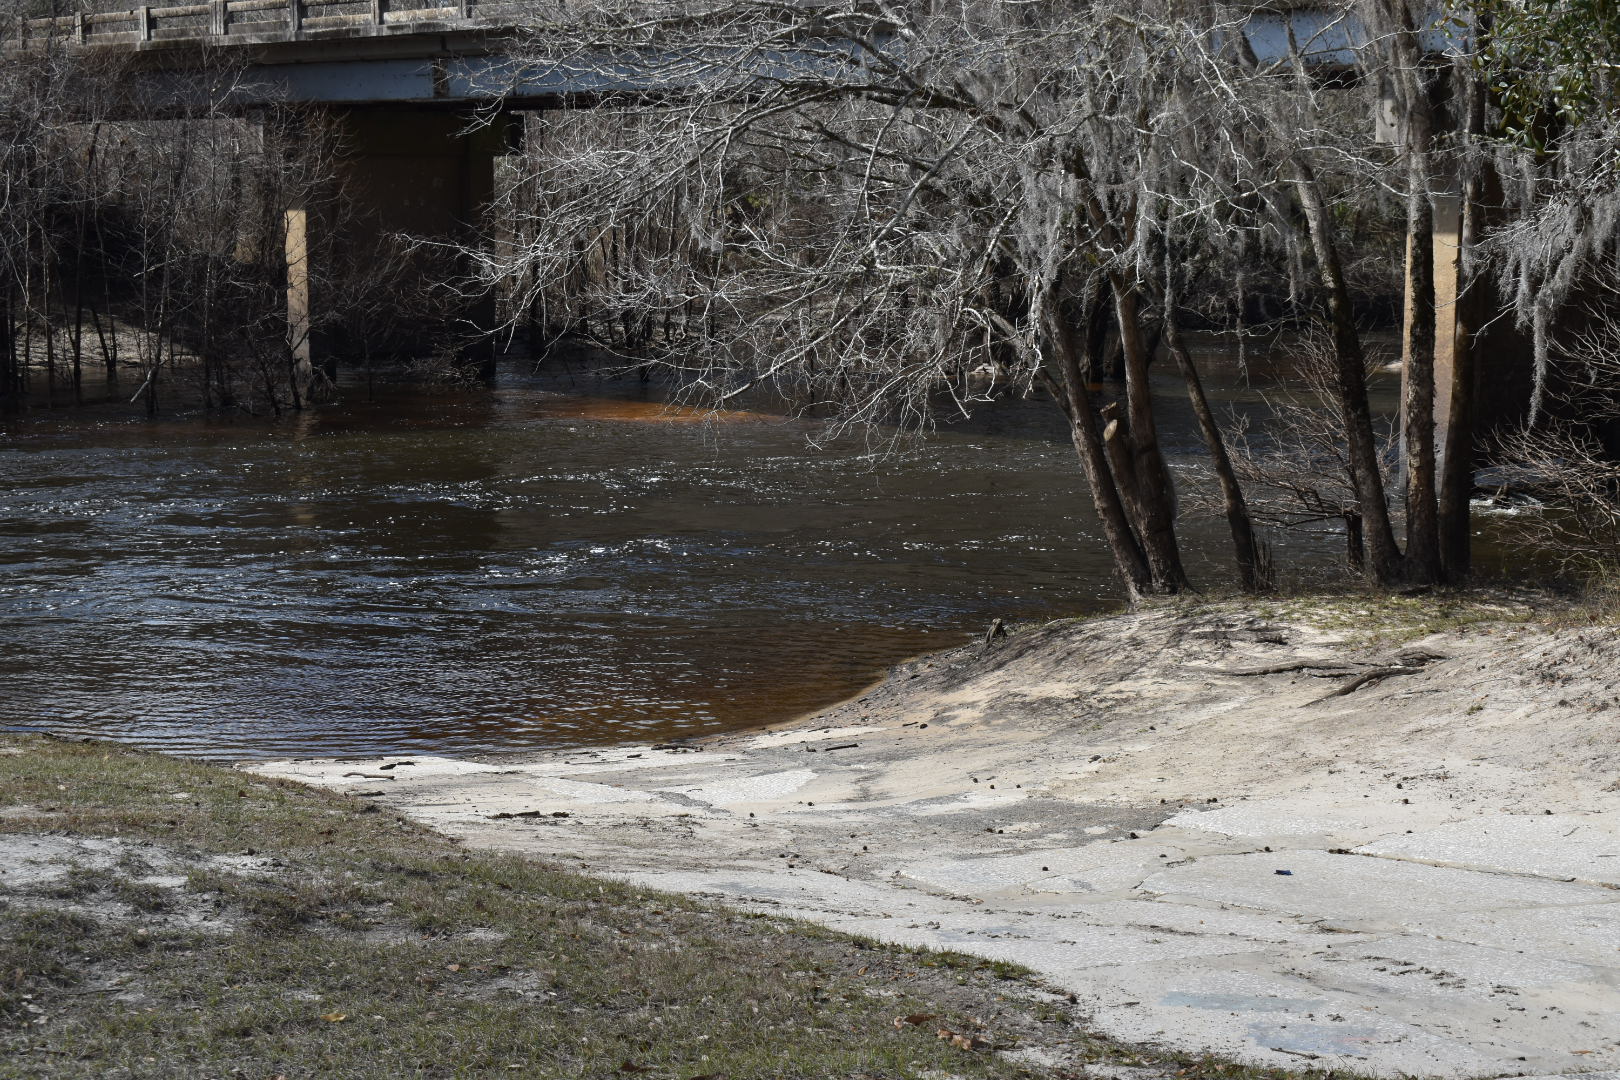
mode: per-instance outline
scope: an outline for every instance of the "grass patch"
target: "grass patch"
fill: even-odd
[[[1216,597],[1176,598],[1153,603],[1197,614],[1234,614],[1279,621],[1300,623],[1344,635],[1348,645],[1363,647],[1393,647],[1437,633],[1522,625],[1563,626],[1578,606],[1571,600],[1538,590],[1434,589],[1405,593],[1369,589],[1355,591],[1315,592],[1254,597]]]
[[[1620,577],[1590,581],[1578,591],[1562,592],[1536,587],[1499,587],[1433,588],[1404,592],[1372,588],[1315,589],[1250,596],[1227,590],[1215,590],[1172,597],[1140,599],[1135,606],[1009,625],[1005,628],[1010,635],[1098,621],[1134,611],[1167,611],[1193,616],[1235,616],[1299,623],[1343,634],[1348,645],[1362,647],[1395,647],[1436,633],[1519,626],[1557,630],[1620,626]]]
[[[963,1049],[935,1036],[939,1027],[988,1036],[997,1046],[1049,1046],[1070,1060],[1143,1065],[1154,1075],[1277,1080],[1306,1075],[1118,1046],[1087,1034],[1059,998],[1037,992],[1018,968],[969,957],[903,949],[573,874],[514,856],[472,852],[358,798],[97,743],[10,736],[0,740],[0,836],[18,850],[79,854],[15,863],[0,880],[0,1077],[604,1077],[849,1078],[1073,1076],[1064,1070],[1043,1073],[998,1053]],[[936,1014],[928,1023],[895,1025],[896,1016]]]

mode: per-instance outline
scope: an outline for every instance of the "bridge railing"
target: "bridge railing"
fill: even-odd
[[[222,44],[238,39],[291,38],[313,32],[467,23],[510,25],[533,4],[517,0],[337,0],[207,0],[201,3],[161,7],[144,6],[127,10],[32,19],[21,24],[24,42],[54,40],[83,45],[140,45],[151,42],[176,41]]]

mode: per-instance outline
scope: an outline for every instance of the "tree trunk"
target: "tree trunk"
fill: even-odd
[[[1251,594],[1269,591],[1272,585],[1262,570],[1259,545],[1244,496],[1218,423],[1209,403],[1198,372],[1180,337],[1175,318],[1176,292],[1172,281],[1167,281],[1163,334],[1167,349],[1175,360],[1185,382],[1189,398],[1221,489],[1223,506],[1234,546],[1234,555],[1243,591]]]
[[[1360,573],[1366,570],[1366,555],[1364,540],[1363,520],[1359,514],[1348,513],[1343,516],[1346,539],[1346,554],[1347,562],[1352,571]]]
[[[1158,444],[1148,373],[1150,357],[1141,330],[1136,289],[1117,275],[1109,275],[1125,363],[1126,385],[1126,437],[1132,468],[1132,496],[1126,500],[1136,510],[1136,528],[1151,574],[1153,591],[1169,595],[1181,591],[1188,585],[1175,534],[1176,507],[1173,485]]]
[[[1336,382],[1344,420],[1349,462],[1363,526],[1367,559],[1366,573],[1378,584],[1390,584],[1399,580],[1402,560],[1389,517],[1367,392],[1365,361],[1337,248],[1333,241],[1328,211],[1309,165],[1297,159],[1293,163],[1298,195],[1326,296],[1336,364]]]
[[[1440,559],[1437,513],[1435,433],[1435,383],[1436,307],[1434,245],[1434,210],[1430,192],[1433,115],[1427,90],[1417,68],[1422,54],[1413,45],[1416,34],[1408,30],[1399,35],[1396,52],[1406,116],[1407,206],[1406,271],[1406,305],[1403,348],[1403,437],[1405,460],[1407,537],[1404,578],[1416,584],[1432,584],[1440,578]]]
[[[16,326],[13,316],[13,294],[8,284],[0,298],[0,411],[9,412],[21,408],[21,382],[16,345]]]
[[[1406,482],[1406,518],[1407,522],[1406,579],[1421,585],[1438,580],[1440,568],[1436,491],[1435,422],[1435,370],[1434,359],[1436,319],[1433,247],[1433,210],[1426,192],[1411,192],[1408,197],[1406,296],[1407,313],[1404,337],[1403,424]],[[1426,170],[1414,167],[1408,181],[1415,184]]]
[[[1103,533],[1126,591],[1133,602],[1152,588],[1152,578],[1145,555],[1133,532],[1106,456],[1099,423],[1085,383],[1086,373],[1070,327],[1056,310],[1043,312],[1045,336],[1062,379],[1056,381],[1047,374],[1043,381],[1068,418],[1071,437],[1084,471]]]
[[[1086,322],[1085,376],[1088,390],[1094,387],[1099,388],[1107,375],[1105,352],[1107,348],[1111,321],[1109,317],[1110,305],[1101,302],[1090,305]]]
[[[1458,277],[1452,369],[1438,505],[1438,544],[1442,570],[1447,581],[1459,581],[1467,576],[1471,567],[1471,505],[1474,457],[1473,453],[1476,367],[1475,342],[1480,326],[1480,295],[1477,285],[1475,252],[1479,234],[1483,179],[1478,173],[1465,179],[1461,193]],[[1484,127],[1484,86],[1477,79],[1469,81],[1466,128],[1468,135],[1481,135]]]

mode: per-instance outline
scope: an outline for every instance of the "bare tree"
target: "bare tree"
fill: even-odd
[[[639,115],[612,139],[578,147],[530,177],[528,199],[500,208],[525,241],[485,249],[483,270],[518,296],[516,307],[558,308],[559,283],[572,283],[570,319],[599,322],[613,312],[641,311],[667,332],[640,348],[712,402],[767,385],[790,400],[832,411],[837,423],[926,424],[939,409],[967,410],[987,395],[974,373],[989,372],[994,388],[1045,392],[1064,413],[1113,559],[1130,593],[1175,592],[1187,584],[1175,535],[1175,502],[1159,441],[1149,370],[1165,310],[1179,308],[1161,268],[1170,245],[1208,228],[1230,229],[1230,192],[1206,184],[1204,167],[1175,148],[1210,138],[1184,106],[1187,27],[1145,17],[1139,7],[961,3],[845,8],[726,0],[659,15],[638,4],[597,4],[575,34],[551,26],[535,40],[531,65],[566,79],[613,55]],[[1255,542],[1235,480],[1229,484],[1235,547],[1250,583]],[[1123,394],[1108,401],[1093,386],[1114,348],[1121,358]],[[1219,424],[1206,409],[1206,439],[1220,448]]]
[[[1316,532],[1328,525],[1339,527],[1345,539],[1345,561],[1352,573],[1365,574],[1364,516],[1344,433],[1343,402],[1338,390],[1338,360],[1334,343],[1325,332],[1298,341],[1294,349],[1296,386],[1268,395],[1269,414],[1263,423],[1241,425],[1232,440],[1234,470],[1246,489],[1254,520],[1274,530]],[[1193,509],[1213,512],[1219,509],[1206,491],[1195,489],[1190,503]],[[1384,431],[1379,438],[1379,461],[1393,461],[1393,434]]]
[[[1620,257],[1600,260],[1590,280],[1599,290],[1584,310],[1584,328],[1554,345],[1554,369],[1546,374],[1547,396],[1540,414],[1498,438],[1493,448],[1500,492],[1514,496],[1498,526],[1503,532],[1542,551],[1559,564],[1584,576],[1614,576],[1620,572],[1620,313],[1609,299],[1620,284]]]
[[[280,409],[309,403],[288,347],[284,227],[288,208],[306,208],[340,227],[348,207],[332,175],[333,144],[315,115],[284,107],[243,114],[228,103],[242,75],[235,61],[207,53],[189,91],[173,81],[158,85],[125,77],[115,59],[75,50],[62,23],[29,18],[41,13],[18,4],[0,23],[7,93],[0,105],[0,198],[7,213],[0,220],[0,337],[0,407],[21,408],[33,394],[54,405],[63,389],[80,401],[85,358],[99,350],[108,386],[154,414],[173,391],[182,402],[213,408]],[[386,303],[377,293],[388,260],[316,258],[317,289],[347,304],[322,309],[328,321]]]
[[[832,408],[841,422],[925,422],[936,408],[969,409],[981,393],[966,373],[989,370],[997,387],[1043,390],[1065,412],[1106,538],[1131,592],[1168,592],[1186,585],[1147,373],[1161,341],[1181,368],[1220,482],[1241,576],[1253,588],[1256,540],[1214,416],[1178,331],[1188,289],[1239,250],[1245,278],[1285,281],[1287,317],[1324,326],[1334,359],[1337,429],[1353,490],[1364,570],[1375,583],[1431,582],[1466,559],[1441,560],[1440,535],[1467,534],[1468,453],[1453,454],[1443,493],[1435,446],[1437,302],[1431,244],[1435,191],[1482,137],[1480,125],[1441,135],[1436,102],[1442,85],[1477,86],[1463,47],[1435,52],[1431,13],[1407,0],[1357,0],[1305,20],[1245,5],[931,3],[845,7],[712,0],[659,11],[637,3],[596,2],[573,32],[550,24],[535,40],[530,63],[550,79],[585,78],[610,55],[623,82],[596,105],[636,110],[636,119],[529,174],[528,199],[504,208],[525,242],[485,254],[484,270],[530,308],[542,307],[576,326],[614,327],[614,314],[649,313],[663,336],[614,330],[603,339],[668,365],[711,401],[766,383],[789,398]],[[1369,263],[1358,253],[1366,221],[1388,221],[1387,237],[1405,241],[1405,319],[1404,514],[1392,506],[1387,454],[1369,403],[1364,322],[1353,275],[1369,264],[1381,273],[1403,262],[1398,247]],[[1388,103],[1386,89],[1401,120],[1395,142],[1380,142],[1372,117]],[[1093,388],[1116,359],[1124,390],[1117,402]],[[1467,420],[1469,383],[1453,386],[1453,426]],[[1162,269],[1173,258],[1190,285]]]

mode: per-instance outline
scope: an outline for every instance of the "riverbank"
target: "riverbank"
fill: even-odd
[[[893,943],[941,947],[1025,965],[1073,995],[1089,1026],[1113,1038],[1270,1064],[1442,1076],[1554,1075],[1620,1066],[1620,739],[1620,646],[1611,627],[1550,626],[1534,601],[1348,598],[1246,607],[1180,605],[1082,622],[1057,622],[903,665],[870,692],[802,723],[706,741],[475,760],[420,757],[260,765],[259,772],[347,789],[460,839],[469,847],[543,856],[594,874],[800,918]]]
[[[478,1077],[833,1080],[1122,1077],[1146,1080],[1193,1074],[1248,1080],[1288,1080],[1301,1074],[1236,1068],[1185,1055],[1137,1051],[1089,1033],[1066,998],[1028,981],[1014,966],[956,954],[909,950],[544,866],[529,858],[469,851],[370,800],[89,741],[0,735],[0,1078],[315,1078]],[[1058,1071],[1035,1064],[1050,1058],[1075,1063]]]

